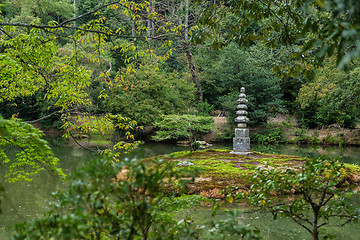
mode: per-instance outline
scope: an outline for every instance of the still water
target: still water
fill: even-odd
[[[39,174],[34,176],[33,180],[29,182],[25,181],[18,181],[14,183],[1,183],[5,189],[5,192],[0,193],[2,206],[1,205],[2,213],[0,216],[0,240],[8,239],[11,231],[10,227],[16,224],[36,218],[37,216],[45,211],[46,199],[50,199],[53,192],[64,189],[66,185],[65,181],[61,180],[56,176],[50,174],[47,172],[43,171]],[[60,160],[59,165],[66,174],[70,174],[80,163],[95,157],[95,155],[80,148],[52,146],[53,152]],[[4,175],[4,170],[0,164],[0,175]]]
[[[55,176],[43,172],[34,177],[33,181],[29,182],[21,181],[14,183],[4,183],[5,191],[2,195],[2,214],[0,214],[0,240],[4,239],[8,239],[11,233],[11,227],[16,224],[36,218],[46,210],[46,199],[50,199],[53,192],[66,188],[66,182],[60,180]],[[253,151],[257,151],[310,157],[319,156],[325,154],[334,158],[338,157],[341,161],[349,163],[360,164],[360,148],[350,148],[328,147],[329,148],[289,145],[270,146],[253,144],[251,147]],[[306,232],[290,221],[286,219],[281,219],[273,221],[271,215],[259,213],[245,214],[242,215],[242,222],[251,224],[260,228],[264,239],[272,240],[279,239],[309,239]],[[55,154],[60,160],[60,166],[67,175],[83,162],[96,157],[96,155],[78,147],[67,147],[54,145],[52,148]],[[160,155],[183,150],[187,150],[187,148],[171,144],[158,144],[147,144],[142,146],[131,154],[123,157],[141,159],[141,158]],[[360,224],[352,224],[339,229],[335,228],[330,231],[337,235],[337,239],[360,239]],[[208,215],[204,219],[208,219],[209,209],[196,209],[197,216]],[[231,144],[221,144],[212,146],[216,148],[232,148]],[[4,174],[4,170],[0,166],[0,174]],[[219,217],[223,216],[220,212]]]

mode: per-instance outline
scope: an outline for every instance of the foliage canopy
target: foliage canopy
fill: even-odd
[[[30,181],[32,175],[36,174],[45,169],[49,170],[64,178],[64,174],[60,169],[55,166],[58,161],[53,154],[50,148],[47,144],[45,140],[41,139],[42,132],[31,125],[15,118],[9,120],[3,119],[0,115],[0,158],[5,166],[8,165],[8,173],[4,176],[10,183],[21,179]],[[16,148],[17,152],[14,157],[6,155],[6,150],[13,147]]]
[[[229,122],[233,124],[235,117],[235,113],[239,92],[241,87],[245,87],[248,101],[250,125],[258,125],[266,122],[269,116],[273,113],[281,111],[283,106],[280,84],[280,79],[276,77],[272,70],[273,62],[275,58],[270,52],[260,46],[254,46],[246,51],[238,49],[234,44],[233,43],[221,50],[213,52],[208,50],[203,50],[198,62],[203,71],[202,84],[205,98],[216,107],[227,111],[229,115]]]
[[[297,101],[300,106],[298,113],[300,116],[300,124],[306,127],[327,126],[332,124],[336,124],[342,127],[350,128],[354,128],[359,117],[358,107],[360,103],[359,98],[360,94],[359,81],[359,68],[352,69],[347,72],[337,69],[332,62],[328,62],[323,68],[318,70],[314,81],[303,84],[299,91]]]
[[[205,27],[199,29],[194,35],[194,41],[202,41],[209,36],[216,36],[213,46],[221,46],[234,40],[241,46],[247,46],[252,44],[258,40],[264,41],[266,45],[272,48],[279,45],[286,45],[297,44],[303,47],[297,51],[297,56],[306,62],[309,57],[308,52],[315,51],[315,59],[318,64],[321,64],[325,57],[336,54],[337,58],[337,65],[342,68],[349,64],[351,60],[359,57],[360,51],[359,39],[360,31],[359,13],[360,5],[359,1],[355,0],[345,0],[341,1],[335,0],[301,0],[303,1],[294,0],[283,2],[269,0],[261,1],[252,0],[248,1],[239,1],[227,0],[216,2],[201,0],[196,0],[202,7],[202,11],[200,15],[199,24]],[[219,29],[219,20],[229,14],[233,14],[240,17],[238,21],[232,22],[228,29],[229,34],[227,38],[223,38]]]

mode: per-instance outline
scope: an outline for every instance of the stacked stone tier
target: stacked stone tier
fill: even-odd
[[[247,117],[247,108],[246,103],[249,101],[247,101],[244,88],[241,88],[239,98],[237,101],[239,103],[237,106],[238,111],[236,111],[237,116],[238,115],[234,121],[238,123],[238,127],[242,128],[246,128],[246,124],[249,120]]]

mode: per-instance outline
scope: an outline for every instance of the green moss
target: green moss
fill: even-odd
[[[187,151],[178,152],[170,154],[167,156],[157,156],[166,160],[175,161],[191,161],[194,165],[189,167],[189,169],[197,168],[202,170],[198,177],[197,181],[191,185],[189,193],[193,193],[197,194],[203,191],[208,191],[215,188],[222,190],[229,186],[236,186],[243,189],[250,187],[252,183],[252,175],[256,172],[258,167],[264,167],[265,165],[273,167],[290,167],[297,166],[306,159],[301,157],[277,154],[254,152],[247,155],[242,155],[232,154],[230,149],[208,149],[193,152]],[[349,177],[353,174],[360,174],[360,167],[349,164],[344,164],[349,170]]]
[[[227,153],[231,151],[228,149],[207,149],[202,151],[207,152],[227,152]]]
[[[210,170],[220,172],[237,172],[235,171],[234,170],[234,165],[230,162],[226,162],[221,160],[213,159],[201,159],[203,160],[199,160],[192,162],[196,165],[194,166],[199,166],[206,170]]]
[[[191,155],[194,153],[191,151],[179,151],[181,152],[176,152],[168,154],[167,157],[172,158],[179,158]]]
[[[241,165],[241,166],[247,169],[253,169],[253,170],[257,168],[257,165],[245,163],[244,163],[242,164]]]

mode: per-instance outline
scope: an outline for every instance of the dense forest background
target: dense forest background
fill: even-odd
[[[130,118],[143,126],[153,125],[165,115],[174,114],[216,115],[223,113],[229,116],[232,123],[239,89],[244,85],[248,97],[250,125],[255,126],[266,122],[269,117],[277,113],[295,114],[301,126],[307,128],[319,127],[334,124],[349,128],[354,127],[359,115],[359,66],[356,58],[344,61],[347,52],[358,48],[352,32],[347,32],[347,45],[336,42],[330,44],[331,39],[320,42],[321,25],[336,15],[334,25],[347,22],[359,27],[355,13],[347,10],[339,13],[329,11],[325,6],[321,8],[315,4],[299,4],[295,0],[290,10],[267,2],[249,7],[247,11],[258,11],[258,22],[253,18],[247,18],[248,14],[241,5],[232,6],[221,1],[151,1],[147,3],[140,1],[113,1],[84,0],[32,1],[2,0],[1,5],[1,95],[0,112],[5,119],[15,114],[26,121],[32,121],[43,118],[42,123],[49,127],[61,127],[64,123],[64,113],[98,115],[107,113],[118,114]],[[264,10],[273,8],[272,15]],[[311,30],[304,32],[300,25]],[[313,24],[309,20],[309,16],[314,18]],[[345,56],[339,60],[338,55]]]

